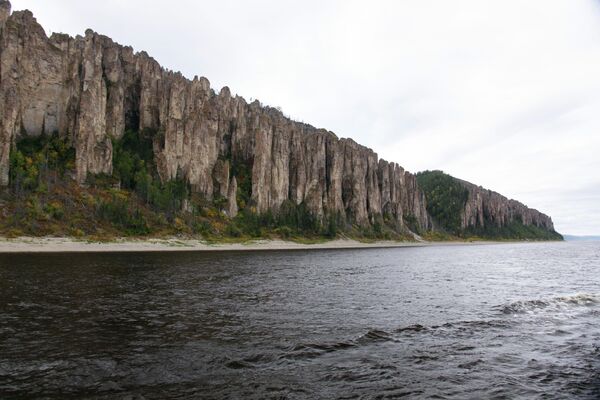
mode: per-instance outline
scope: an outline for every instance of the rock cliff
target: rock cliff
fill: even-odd
[[[89,174],[112,173],[112,138],[119,138],[126,129],[151,132],[154,140],[155,159],[161,179],[168,180],[180,175],[190,184],[194,191],[210,198],[217,195],[229,198],[227,209],[230,214],[237,213],[235,165],[243,165],[251,171],[251,198],[258,212],[277,209],[287,199],[299,204],[304,202],[313,213],[321,217],[329,213],[339,213],[358,225],[367,225],[384,212],[403,225],[405,215],[416,219],[419,228],[426,231],[430,226],[423,196],[416,185],[414,176],[395,164],[379,160],[375,152],[348,139],[340,139],[333,133],[287,119],[277,109],[262,106],[258,101],[249,104],[241,97],[231,95],[227,86],[215,94],[206,78],[187,79],[179,73],[165,69],[144,52],[138,53],[90,30],[74,38],[59,33],[48,38],[29,10],[10,13],[10,3],[0,0],[0,185],[7,186],[9,155],[12,145],[21,137],[57,132],[69,138],[76,150],[77,180],[83,184]]]
[[[0,0],[0,187],[8,185],[10,152],[20,138],[57,132],[76,149],[76,180],[83,185],[90,174],[112,174],[112,139],[119,139],[127,129],[151,136],[157,172],[163,182],[178,177],[187,181],[194,192],[210,199],[217,197],[226,198],[226,212],[234,217],[239,207],[236,195],[243,184],[241,172],[245,172],[250,180],[250,200],[257,211],[277,210],[286,200],[305,205],[316,216],[338,215],[357,225],[368,226],[382,217],[402,230],[426,231],[432,228],[423,193],[417,183],[415,176],[396,164],[379,159],[376,153],[350,139],[341,139],[331,132],[291,120],[276,109],[232,95],[227,87],[215,93],[206,77],[187,79],[179,73],[163,68],[145,52],[136,52],[90,30],[74,38],[64,34],[47,35],[29,10],[12,12],[9,1]],[[551,222],[516,202],[507,204],[498,197],[472,187],[472,194],[464,216],[464,226],[474,224],[491,210],[495,220],[501,221],[519,214],[524,221],[551,227]]]
[[[500,227],[508,226],[512,223],[518,222],[528,226],[535,226],[550,231],[554,231],[554,225],[550,217],[515,200],[509,199],[500,194],[465,181],[458,180],[468,190],[468,197],[461,218],[461,229],[476,228],[485,228],[489,225]]]
[[[507,238],[557,238],[561,235],[556,234],[551,218],[536,210],[527,207],[518,201],[509,199],[500,194],[446,174],[442,170],[419,172],[416,176],[419,186],[424,193],[427,203],[427,208],[435,229],[458,235],[474,235],[486,237]]]

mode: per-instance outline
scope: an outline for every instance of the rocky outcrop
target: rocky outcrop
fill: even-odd
[[[231,184],[229,186],[227,198],[227,209],[226,211],[228,216],[232,218],[236,216],[238,212],[237,197],[237,183],[235,175],[231,180]]]
[[[0,127],[0,184],[7,185],[9,151],[12,143],[21,136],[36,136],[57,131],[70,137],[77,153],[76,161],[78,180],[84,181],[88,173],[112,173],[112,148],[110,139],[107,135],[107,107],[109,79],[105,75],[103,64],[103,49],[104,39],[88,31],[85,38],[74,39],[64,35],[54,35],[49,39],[29,11],[14,12],[4,23],[0,37]],[[3,0],[2,10],[10,9],[10,4]]]
[[[532,225],[550,231],[554,231],[554,225],[550,217],[515,200],[509,199],[500,194],[465,181],[457,180],[468,190],[468,197],[461,218],[461,229],[476,228],[485,228],[489,226],[504,227],[516,222],[526,225]]]
[[[89,174],[112,173],[112,138],[119,138],[126,128],[152,134],[157,168],[162,181],[180,176],[187,180],[195,192],[210,198],[219,196],[227,199],[226,212],[233,217],[238,211],[236,195],[240,181],[234,174],[243,167],[250,171],[252,201],[259,212],[276,209],[286,200],[305,204],[316,216],[323,217],[329,213],[338,213],[357,224],[366,226],[385,211],[403,227],[406,215],[417,220],[418,229],[427,230],[430,225],[423,198],[412,175],[396,165],[379,160],[375,152],[348,139],[338,139],[333,133],[288,119],[278,110],[263,106],[257,101],[249,104],[240,96],[232,96],[227,86],[215,94],[206,78],[187,79],[179,73],[164,69],[144,52],[138,53],[90,30],[76,39],[60,33],[48,37],[29,11],[18,11],[10,15],[10,3],[0,0],[0,102],[0,186],[8,184],[8,163],[11,146],[21,137],[58,132],[69,139],[76,151],[77,180],[83,184]]]
[[[425,197],[413,175],[396,164],[379,159],[376,153],[350,139],[339,139],[334,133],[291,120],[274,108],[262,106],[258,101],[248,103],[225,87],[216,93],[206,78],[187,79],[179,73],[164,69],[144,51],[138,53],[90,30],[74,38],[60,33],[48,37],[29,11],[17,11],[11,14],[9,1],[0,0],[0,187],[8,185],[10,152],[19,138],[57,132],[72,144],[76,152],[76,175],[78,182],[84,184],[89,174],[112,173],[112,138],[119,138],[127,128],[152,137],[157,173],[164,182],[179,177],[187,181],[194,192],[207,198],[223,200],[224,210],[230,216],[237,215],[239,192],[244,190],[258,212],[275,211],[286,201],[303,204],[320,219],[333,214],[360,226],[369,226],[382,218],[400,230],[427,231],[433,226],[426,209]],[[464,217],[465,226],[475,224],[489,214],[495,222],[515,218],[548,227],[552,224],[516,202],[505,202],[481,190],[473,189]]]

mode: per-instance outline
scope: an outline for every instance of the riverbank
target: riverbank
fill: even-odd
[[[258,240],[236,243],[211,243],[195,239],[182,239],[178,238],[162,239],[119,239],[107,242],[97,242],[68,238],[46,237],[20,237],[18,238],[0,238],[0,253],[70,252],[133,252],[196,251],[247,251],[270,250],[299,250],[322,249],[347,249],[370,248],[409,247],[478,244],[494,244],[499,242],[482,241],[470,242],[411,242],[381,241],[365,243],[349,239],[340,239],[310,244],[279,240]]]

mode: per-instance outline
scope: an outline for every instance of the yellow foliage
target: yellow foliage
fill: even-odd
[[[78,228],[72,228],[70,232],[71,235],[75,237],[83,237],[85,234],[86,233],[82,230]]]
[[[174,220],[175,227],[179,229],[183,228],[185,225],[185,223],[181,218],[177,217]]]

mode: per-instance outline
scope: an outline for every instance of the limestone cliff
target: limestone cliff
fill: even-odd
[[[461,216],[461,228],[465,229],[472,228],[485,228],[489,225],[499,227],[503,227],[515,222],[518,222],[528,226],[532,225],[550,231],[554,231],[554,225],[550,217],[515,200],[509,199],[500,194],[465,181],[459,180],[468,192],[468,197]]]
[[[286,199],[305,206],[316,216],[339,215],[348,221],[363,226],[375,223],[380,217],[393,222],[400,230],[427,231],[433,227],[427,211],[425,197],[414,176],[396,164],[379,159],[376,153],[350,139],[341,139],[331,132],[291,120],[274,108],[262,106],[257,100],[249,104],[241,97],[232,95],[226,86],[216,94],[205,77],[189,80],[179,73],[163,68],[145,52],[136,52],[90,30],[74,38],[64,34],[48,36],[29,11],[11,11],[9,1],[0,0],[0,187],[8,185],[10,152],[20,138],[57,132],[71,143],[76,152],[76,180],[83,185],[91,174],[112,174],[112,139],[121,137],[126,129],[152,136],[155,165],[163,182],[181,176],[195,192],[207,198],[226,198],[226,212],[232,217],[239,211],[236,196],[240,186],[240,171],[247,171],[251,179],[251,201],[258,212],[278,209]],[[512,203],[506,204],[473,187],[473,194],[464,216],[464,224],[469,225],[486,213],[486,205],[497,203],[499,221],[521,212],[525,222],[539,223],[532,211]],[[550,229],[552,223],[545,221],[543,225]]]
[[[196,192],[211,198],[216,195],[228,197],[228,213],[237,213],[235,201],[236,178],[232,173],[234,164],[246,165],[251,171],[253,201],[259,212],[277,208],[287,199],[300,203],[304,202],[314,214],[340,213],[356,224],[365,225],[385,211],[401,225],[405,216],[416,218],[419,229],[426,230],[430,225],[423,198],[412,175],[397,165],[378,159],[377,154],[349,139],[338,139],[333,133],[288,119],[275,109],[262,106],[258,101],[248,104],[243,98],[231,95],[227,86],[215,94],[206,78],[187,79],[179,73],[164,69],[144,52],[138,53],[90,30],[76,38],[54,33],[49,39],[29,11],[17,11],[10,15],[10,3],[0,0],[0,103],[0,185],[7,185],[9,153],[12,145],[22,136],[35,136],[56,131],[69,138],[76,150],[77,180],[83,184],[89,174],[112,173],[112,137],[118,138],[127,129],[153,132],[158,173],[164,181],[181,174]]]
[[[424,171],[417,174],[417,182],[425,194],[427,205],[427,209],[431,217],[435,228],[457,235],[474,235],[490,237],[521,238],[533,238],[538,237],[551,238],[560,237],[554,230],[553,222],[550,217],[538,211],[527,207],[518,201],[509,199],[500,194],[446,174],[441,171]]]

